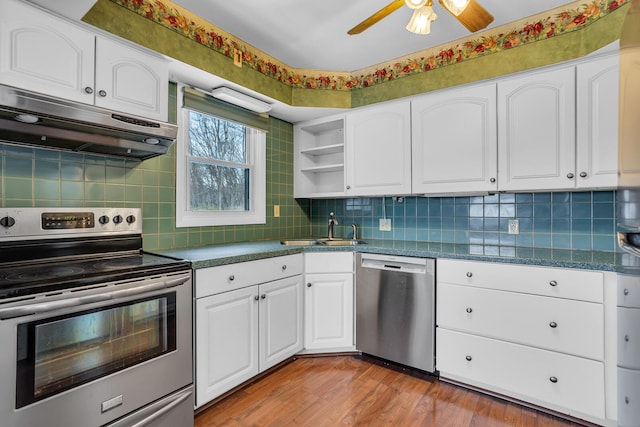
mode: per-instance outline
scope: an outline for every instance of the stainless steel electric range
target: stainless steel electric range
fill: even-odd
[[[0,208],[0,412],[1,424],[14,427],[44,425],[73,427],[100,426],[189,426],[193,423],[192,362],[192,288],[190,262],[147,253],[142,250],[142,221],[140,209],[118,208]]]

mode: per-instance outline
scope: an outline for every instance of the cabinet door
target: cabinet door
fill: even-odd
[[[488,192],[497,190],[497,136],[496,113],[496,84],[485,84],[480,86],[444,91],[431,95],[427,95],[412,102],[412,142],[413,176],[412,189],[414,193]]]
[[[613,188],[617,186],[618,142],[619,55],[608,57],[577,65],[577,188]]]
[[[149,55],[139,50],[102,37],[96,37],[96,92],[95,103],[100,106],[114,110],[163,121],[167,121],[168,103],[168,64],[161,58]]]
[[[343,348],[354,346],[353,334],[353,274],[310,274],[305,277],[306,284],[305,297],[305,349]]]
[[[303,310],[302,283],[302,275],[272,282],[259,286],[261,300],[259,312],[260,324],[260,371],[264,371],[300,351],[303,347],[303,321],[302,314]]]
[[[499,190],[538,190],[571,189],[575,186],[575,70],[571,67],[531,74],[498,83],[498,151],[499,155],[498,174]]]
[[[94,69],[94,35],[63,20],[20,2],[12,0],[3,0],[0,4],[0,82],[12,86],[93,105]]]
[[[386,104],[348,113],[346,119],[346,192],[347,196],[388,195],[411,194],[411,154],[410,103],[408,102]]]
[[[196,350],[196,373],[195,377],[196,389],[196,406],[200,406],[238,385],[259,373],[258,353],[258,287],[254,286],[196,300],[196,332],[195,336]]]

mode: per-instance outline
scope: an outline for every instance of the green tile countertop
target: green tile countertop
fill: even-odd
[[[366,244],[355,246],[284,246],[278,241],[264,241],[215,245],[197,248],[163,251],[157,253],[192,261],[194,269],[210,267],[305,252],[326,252],[351,251],[404,256],[457,259],[520,264],[607,271],[618,271],[621,262],[622,254],[612,252],[509,247],[402,241],[376,240],[368,239]]]

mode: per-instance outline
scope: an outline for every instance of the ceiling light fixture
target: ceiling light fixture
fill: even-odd
[[[260,100],[226,87],[221,87],[214,89],[210,92],[212,96],[240,107],[259,113],[268,113],[272,108],[271,104]]]
[[[426,5],[429,0],[405,0],[405,2],[406,6],[412,9],[418,9]]]
[[[424,5],[414,10],[412,17],[406,27],[407,30],[416,34],[420,34],[425,35],[430,33],[430,29],[431,23],[437,19],[437,17],[432,8],[432,0],[427,0]],[[408,4],[410,0],[405,0]]]
[[[440,0],[440,3],[452,13],[453,15],[458,16],[466,9],[470,2],[470,0]]]

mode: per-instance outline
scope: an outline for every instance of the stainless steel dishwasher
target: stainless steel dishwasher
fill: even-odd
[[[435,259],[392,256],[362,253],[356,253],[356,348],[363,353],[429,372],[434,372],[435,312]]]

